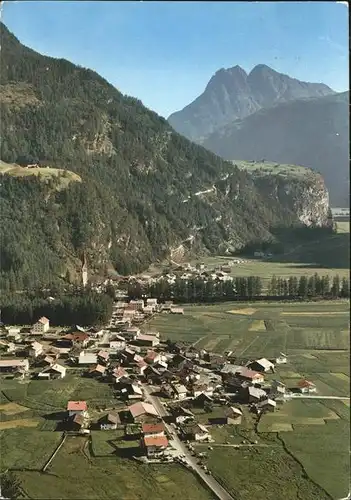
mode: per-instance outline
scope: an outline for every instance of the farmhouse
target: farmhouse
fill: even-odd
[[[243,388],[240,391],[240,395],[244,402],[250,403],[255,402],[253,403],[259,402],[259,401],[267,396],[266,392],[264,390],[251,386]]]
[[[165,433],[165,428],[164,423],[160,422],[158,423],[146,423],[142,424],[142,432],[144,436],[163,436]]]
[[[259,359],[254,361],[248,365],[250,369],[254,370],[258,372],[267,372],[274,369],[274,364],[265,358],[261,358]]]
[[[81,351],[78,358],[78,364],[81,365],[86,365],[97,364],[97,355],[94,353],[87,352],[85,351]]]
[[[141,441],[141,446],[145,451],[148,458],[156,458],[162,456],[164,452],[168,446],[168,440],[166,436],[155,436],[149,435],[151,436],[144,436]]]
[[[138,399],[143,399],[143,392],[141,386],[135,383],[130,383],[132,384],[127,384],[121,391],[121,395],[128,398],[129,400]]]
[[[13,342],[17,343],[21,341],[21,337],[20,330],[19,328],[9,328],[8,331],[7,339]]]
[[[112,412],[100,418],[99,421],[100,429],[103,430],[114,430],[120,427],[121,423],[121,421],[120,416],[118,412]]]
[[[281,395],[285,394],[286,390],[286,388],[285,384],[279,381],[275,380],[273,380],[271,386],[271,393],[277,395]]]
[[[190,423],[188,424],[184,424],[182,427],[182,431],[185,438],[186,439],[190,440],[201,441],[210,439],[210,435],[207,428],[203,425],[198,423]]]
[[[68,416],[70,417],[74,415],[78,415],[85,416],[87,411],[87,403],[84,401],[69,401],[67,405]]]
[[[131,300],[128,305],[128,309],[137,311],[141,311],[142,312],[144,308],[144,301],[142,300]]]
[[[80,414],[76,414],[69,417],[67,423],[66,421],[66,426],[67,430],[75,432],[78,432],[82,430],[86,427],[88,423],[86,420],[84,415]]]
[[[159,420],[159,415],[157,411],[152,404],[147,403],[143,402],[137,402],[132,405],[128,408],[131,418],[134,423],[154,422]]]
[[[146,379],[149,384],[162,385],[166,381],[172,379],[168,379],[167,375],[168,371],[161,371],[153,366],[148,366],[144,371],[143,375]],[[166,396],[167,397],[173,397],[174,393],[174,390],[172,395],[167,396],[167,394],[165,390],[164,391],[162,386],[161,390]]]
[[[102,365],[98,364],[96,366],[92,366],[89,370],[88,373],[90,376],[99,377],[104,375],[106,371],[106,367]]]
[[[145,371],[148,367],[149,365],[141,358],[142,359],[138,360],[133,368],[133,372],[138,375],[140,376],[144,375]]]
[[[142,312],[146,315],[152,315],[154,312],[154,307],[150,306],[146,306],[145,308],[144,306],[144,311]]]
[[[174,395],[175,399],[181,400],[185,398],[187,394],[187,390],[185,386],[181,384],[172,384],[172,387],[174,391]]]
[[[14,372],[20,369],[26,371],[26,373],[29,369],[29,360],[27,359],[1,359],[0,362],[0,372]]]
[[[274,411],[276,408],[277,403],[273,400],[268,398],[262,401],[257,404],[257,409],[260,411]]]
[[[213,394],[213,387],[210,385],[206,383],[200,383],[198,384],[194,384],[191,391],[192,396],[196,398],[202,394],[204,394],[211,397]]]
[[[13,327],[9,326],[11,327],[6,327],[6,329],[8,333],[7,337],[15,337],[19,336],[20,339],[20,336],[21,328],[17,327]]]
[[[280,355],[276,358],[275,362],[277,363],[275,364],[286,364],[287,362],[287,357],[284,353],[280,353]]]
[[[123,367],[119,366],[120,367],[115,367],[112,372],[112,376],[115,380],[116,383],[120,381],[122,378],[127,376],[127,372],[126,371]]]
[[[126,347],[126,343],[123,337],[119,337],[118,335],[118,339],[116,336],[113,340],[110,340],[109,345],[110,350],[113,351],[121,351]]]
[[[98,338],[102,336],[104,332],[103,329],[95,328],[96,327],[91,327],[85,331],[88,333],[90,337],[94,338]]]
[[[68,345],[72,347],[77,346],[86,347],[89,342],[90,339],[88,334],[80,332],[76,332],[78,333],[70,333],[64,336],[60,339],[60,342]]]
[[[14,343],[6,341],[0,341],[0,344],[7,354],[8,353],[12,353],[16,351],[16,347]]]
[[[108,362],[109,358],[109,353],[106,351],[100,350],[97,355],[100,362],[104,363],[105,365]]]
[[[158,299],[156,298],[148,298],[146,301],[146,307],[149,307],[151,308],[152,312],[157,309],[158,303]],[[145,309],[147,308],[144,308],[144,313],[145,311]]]
[[[170,312],[172,313],[170,314],[174,314],[183,315],[184,314],[184,310],[183,308],[175,307],[171,307]]]
[[[36,341],[34,341],[31,345],[28,352],[30,356],[35,357],[35,358],[39,356],[43,353],[43,345],[40,343]]]
[[[171,385],[167,383],[166,383],[161,387],[161,391],[163,396],[168,398],[173,399],[175,394],[175,391]]]
[[[39,378],[46,378],[50,379],[57,378],[64,378],[66,374],[66,367],[58,363],[56,363],[50,366],[49,366],[37,374]]]
[[[33,334],[43,334],[49,330],[50,324],[49,319],[45,317],[41,317],[33,326],[31,332]]]
[[[225,408],[222,416],[217,417],[209,418],[209,423],[213,425],[237,425],[241,423],[242,417],[242,412],[240,409],[233,407],[228,407],[230,408]]]
[[[239,378],[250,381],[252,383],[260,383],[264,382],[264,377],[261,373],[251,370],[246,367],[241,367],[239,368],[241,369],[236,372],[236,376]]]
[[[213,403],[213,401],[212,397],[202,392],[197,397],[193,399],[193,402],[194,406],[199,407],[204,407],[206,403],[209,404]]]
[[[161,355],[155,351],[149,350],[144,358],[144,361],[149,364],[154,364],[161,360]]]
[[[135,339],[138,344],[144,346],[148,346],[152,347],[157,346],[160,342],[158,337],[154,335],[143,334],[139,334]]]
[[[317,392],[317,390],[315,385],[313,382],[303,379],[305,380],[301,380],[298,384],[299,391],[302,393],[313,393]]]
[[[140,333],[140,328],[136,327],[129,327],[122,331],[121,334],[125,339],[130,340],[134,340]]]
[[[194,420],[195,416],[190,410],[181,406],[174,408],[173,413],[172,411],[176,423],[183,423],[190,420]]]

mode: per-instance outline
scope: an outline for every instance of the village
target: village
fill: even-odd
[[[150,298],[145,300],[115,301],[110,324],[101,329],[77,326],[68,330],[51,329],[49,318],[42,317],[30,328],[2,327],[0,343],[1,350],[0,369],[2,376],[17,378],[22,382],[33,378],[48,380],[64,378],[72,368],[78,376],[96,378],[102,383],[111,384],[114,388],[117,408],[107,408],[98,419],[91,418],[88,401],[67,401],[66,413],[60,428],[69,434],[89,434],[91,429],[109,430],[118,429],[124,431],[126,438],[138,439],[140,444],[139,453],[134,458],[150,463],[179,461],[187,466],[202,467],[206,474],[212,474],[200,460],[205,453],[196,452],[192,443],[208,443],[209,450],[214,439],[210,431],[219,426],[241,425],[244,410],[259,415],[265,412],[279,411],[279,406],[294,393],[312,393],[316,391],[315,385],[307,380],[301,380],[297,388],[288,388],[278,380],[279,366],[288,362],[285,353],[274,359],[237,360],[231,351],[222,355],[198,349],[190,344],[170,341],[161,338],[158,332],[145,330],[146,320],[156,314],[184,315],[184,310],[170,302],[159,304],[157,299]],[[199,422],[198,415],[208,414],[207,423]]]

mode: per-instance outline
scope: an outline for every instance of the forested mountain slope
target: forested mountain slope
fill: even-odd
[[[16,177],[3,173],[1,180],[1,280],[5,287],[15,288],[53,281],[59,276],[77,280],[85,254],[90,272],[103,272],[110,266],[123,274],[143,269],[152,261],[163,258],[188,245],[194,250],[216,252],[229,246],[236,248],[254,239],[268,237],[271,225],[299,223],[299,213],[295,205],[261,191],[250,174],[233,166],[203,148],[192,143],[173,131],[166,120],[146,108],[136,99],[123,95],[95,72],[77,66],[65,60],[43,56],[24,46],[1,24],[0,90],[1,106],[1,160],[13,164],[40,161],[43,166],[68,170],[78,175],[82,182],[68,182],[64,190],[57,188],[62,179],[53,177],[45,178],[33,176]],[[313,220],[313,197],[310,223],[325,224],[328,207]],[[309,174],[308,186],[313,188],[315,179]],[[315,197],[321,196],[317,188]]]

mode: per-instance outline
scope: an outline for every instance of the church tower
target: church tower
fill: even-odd
[[[81,273],[82,271],[82,284],[84,288],[87,285],[88,281],[88,269],[85,252],[84,251],[83,258],[83,263]]]

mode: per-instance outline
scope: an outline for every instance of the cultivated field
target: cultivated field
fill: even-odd
[[[151,498],[156,500],[173,499],[181,497],[186,492],[186,500],[210,500],[212,497],[193,475],[177,465],[156,467],[141,464],[119,457],[113,445],[113,433],[99,431],[99,441],[104,440],[105,444],[100,443],[99,449],[103,448],[106,456],[95,458],[88,440],[83,437],[68,437],[48,469],[49,474],[42,474],[37,470],[27,470],[20,473],[24,491],[32,498],[41,499],[56,499],[60,498],[71,499],[114,499],[137,500]],[[54,436],[59,433],[49,433]],[[50,446],[51,452],[55,446]],[[41,460],[42,466],[46,460]]]
[[[49,475],[40,472],[61,440],[62,433],[57,430],[57,424],[64,419],[67,400],[83,399],[88,401],[90,416],[94,419],[106,413],[105,409],[118,408],[122,404],[114,398],[113,391],[108,384],[77,376],[67,375],[63,380],[41,381],[32,380],[28,384],[22,381],[5,379],[1,379],[0,420],[0,472],[12,468],[20,479],[24,491],[29,498],[48,499],[68,498],[73,499],[109,499],[113,498],[135,500],[151,497],[158,500],[179,498],[186,488],[188,500],[210,500],[212,497],[190,472],[176,465],[157,467],[148,467],[119,456],[125,449],[139,446],[139,441],[120,441],[118,431],[92,431],[91,443],[80,437],[69,437],[48,469]]]
[[[284,497],[288,499],[339,499],[345,497],[348,491],[349,451],[349,424],[350,418],[349,399],[350,369],[349,301],[328,301],[304,303],[224,303],[212,305],[185,305],[185,316],[161,315],[152,319],[151,326],[167,338],[189,340],[199,347],[220,353],[231,351],[241,361],[261,357],[273,358],[284,352],[288,357],[288,364],[276,365],[276,373],[264,376],[268,380],[275,378],[285,383],[292,390],[303,377],[315,383],[318,396],[343,396],[344,400],[322,399],[294,399],[279,405],[276,412],[263,415],[258,422],[249,414],[244,415],[243,425],[218,428],[212,431],[217,443],[223,443],[223,447],[215,446],[209,457],[209,466],[218,479],[224,483],[234,495],[243,500],[255,497],[276,500],[284,488]],[[252,449],[224,447],[224,443],[238,444],[244,439],[266,445]],[[202,414],[200,418],[204,424],[211,415]]]
[[[149,323],[150,327],[159,331],[164,336],[173,340],[187,340],[193,342],[199,347],[221,353],[228,351],[233,351],[235,355],[244,357],[267,356],[278,356],[280,352],[288,353],[293,350],[294,356],[307,350],[321,350],[323,353],[316,353],[317,357],[325,352],[333,352],[335,357],[349,348],[349,301],[326,301],[324,302],[296,303],[257,303],[245,304],[232,302],[209,305],[184,305],[185,316],[167,315],[158,315]],[[343,351],[337,354],[337,350]],[[303,358],[307,364],[307,359]]]

